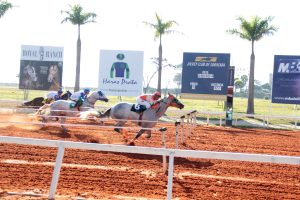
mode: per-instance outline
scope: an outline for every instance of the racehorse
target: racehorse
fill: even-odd
[[[32,89],[34,85],[37,81],[37,77],[36,72],[34,67],[28,64],[28,65],[25,66],[23,70],[23,77],[22,82],[21,82],[23,87],[25,88],[23,89]]]
[[[48,78],[47,79],[49,83],[51,83],[51,85],[50,85],[49,90],[57,90],[60,86],[60,76],[58,67],[55,63],[55,65],[51,65],[49,68]]]
[[[45,100],[45,98],[43,97],[37,97],[33,99],[34,100],[28,101],[23,103],[21,107],[38,107],[45,106],[43,105],[48,102],[44,102]],[[66,100],[70,99],[68,98],[73,94],[69,91],[70,90],[66,91],[66,93],[62,95],[61,99]]]
[[[71,117],[77,116],[80,111],[94,110],[94,106],[96,102],[96,101],[100,100],[101,101],[108,102],[109,100],[104,94],[104,93],[100,91],[96,91],[91,93],[83,102],[79,110],[75,105],[75,102],[71,101],[63,100],[59,100],[54,102],[50,104],[50,113],[42,116],[42,121],[45,123],[50,119],[56,118],[54,119],[58,120],[59,115],[64,117],[60,117],[61,125],[64,133],[68,130],[64,127],[65,118],[64,116],[73,116]]]
[[[185,106],[173,95],[169,94],[168,97],[164,97],[164,98],[158,101],[148,109],[141,114],[131,110],[135,105],[131,103],[122,102],[115,105],[107,110],[99,116],[100,118],[109,117],[118,121],[115,125],[117,127],[123,127],[128,120],[133,120],[133,123],[138,124],[141,128],[134,138],[127,144],[134,145],[134,141],[140,137],[144,132],[148,132],[147,138],[151,138],[151,130],[148,129],[153,127],[157,124],[157,120],[167,111],[168,107],[173,107],[181,109]],[[115,131],[122,134],[124,138],[125,142],[128,142],[128,136],[126,130],[123,128],[114,128]]]

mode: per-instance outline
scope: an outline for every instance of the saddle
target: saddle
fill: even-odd
[[[75,102],[73,102],[69,104],[69,107],[72,108],[76,108],[76,106],[79,112],[80,110],[80,105],[79,105]]]
[[[134,104],[133,104],[131,108],[131,111],[141,114],[147,109],[144,105]]]

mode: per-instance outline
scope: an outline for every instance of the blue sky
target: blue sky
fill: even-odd
[[[231,53],[231,65],[236,66],[236,74],[247,74],[250,63],[251,46],[249,42],[228,34],[224,31],[231,28],[237,28],[239,24],[235,17],[242,15],[247,18],[254,15],[262,17],[274,16],[273,24],[279,27],[279,31],[274,36],[266,37],[255,44],[256,61],[255,78],[263,83],[269,82],[269,75],[273,70],[274,55],[300,55],[298,44],[300,32],[299,24],[300,14],[296,0],[275,1],[261,0],[242,1],[238,0],[212,0],[208,1],[190,0],[111,0],[107,1],[91,0],[10,0],[16,7],[8,11],[5,16],[0,19],[0,40],[1,70],[0,76],[1,82],[10,82],[19,83],[16,76],[19,72],[20,62],[21,45],[59,46],[64,48],[64,61],[63,86],[74,86],[77,31],[77,27],[68,23],[60,24],[64,16],[60,11],[69,9],[68,4],[81,4],[86,12],[93,12],[97,14],[97,23],[84,25],[81,29],[82,50],[81,73],[81,86],[98,87],[99,54],[101,49],[114,50],[133,50],[144,51],[144,78],[147,79],[155,70],[149,57],[158,57],[158,41],[154,41],[154,33],[152,29],[144,25],[142,21],[155,22],[155,11],[164,21],[173,20],[178,22],[179,26],[174,26],[175,30],[184,33],[164,36],[162,41],[163,49],[163,56],[172,64],[181,64],[183,52],[222,53]],[[173,87],[172,81],[175,71],[169,70],[163,74],[162,86],[165,87],[168,82]],[[151,82],[151,86],[157,86],[156,76]]]

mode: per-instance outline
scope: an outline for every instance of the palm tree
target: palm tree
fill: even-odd
[[[0,19],[5,14],[7,10],[11,9],[13,6],[12,4],[6,1],[4,1],[0,0]]]
[[[275,18],[270,16],[263,19],[257,16],[253,16],[250,21],[248,21],[244,18],[240,16],[236,19],[240,21],[240,25],[239,30],[237,29],[231,29],[226,31],[232,35],[236,35],[243,39],[245,39],[251,42],[252,51],[250,59],[250,73],[249,78],[248,97],[247,114],[254,114],[254,70],[255,64],[254,43],[256,41],[258,41],[263,38],[263,36],[273,35],[278,29],[278,28],[272,25],[270,25],[271,21]]]
[[[73,25],[77,25],[78,29],[77,49],[76,62],[76,74],[74,91],[78,91],[80,88],[80,69],[81,51],[81,47],[80,30],[80,26],[91,22],[96,22],[94,19],[98,16],[94,13],[87,13],[83,12],[83,8],[80,5],[76,4],[76,5],[70,6],[70,10],[68,11],[60,11],[63,13],[67,14],[67,17],[63,19],[61,23],[67,22],[71,22]]]
[[[163,63],[162,54],[162,35],[176,32],[178,31],[172,30],[169,29],[175,24],[178,25],[176,21],[169,21],[163,22],[161,16],[160,18],[156,12],[156,21],[155,23],[143,22],[145,24],[151,27],[155,30],[155,39],[159,38],[159,48],[158,67],[158,82],[157,91],[161,92],[161,85],[162,67],[162,61]]]

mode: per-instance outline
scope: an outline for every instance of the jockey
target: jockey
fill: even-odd
[[[45,103],[49,104],[50,103],[53,101],[55,101],[60,100],[63,92],[61,88],[56,92],[57,91],[52,91],[48,92],[47,97],[46,95]]]
[[[75,107],[80,107],[83,103],[84,100],[87,99],[88,94],[90,93],[90,89],[87,88],[82,91],[78,91],[71,95],[70,99],[76,102]]]
[[[54,97],[54,101],[61,100],[63,91],[62,91],[61,87],[57,92],[57,93]]]
[[[157,91],[158,92],[156,92],[152,94],[147,94],[141,95],[137,97],[137,104],[136,109],[138,110],[140,109],[140,105],[142,105],[146,107],[147,110],[149,108],[158,101],[161,96],[161,93]]]

